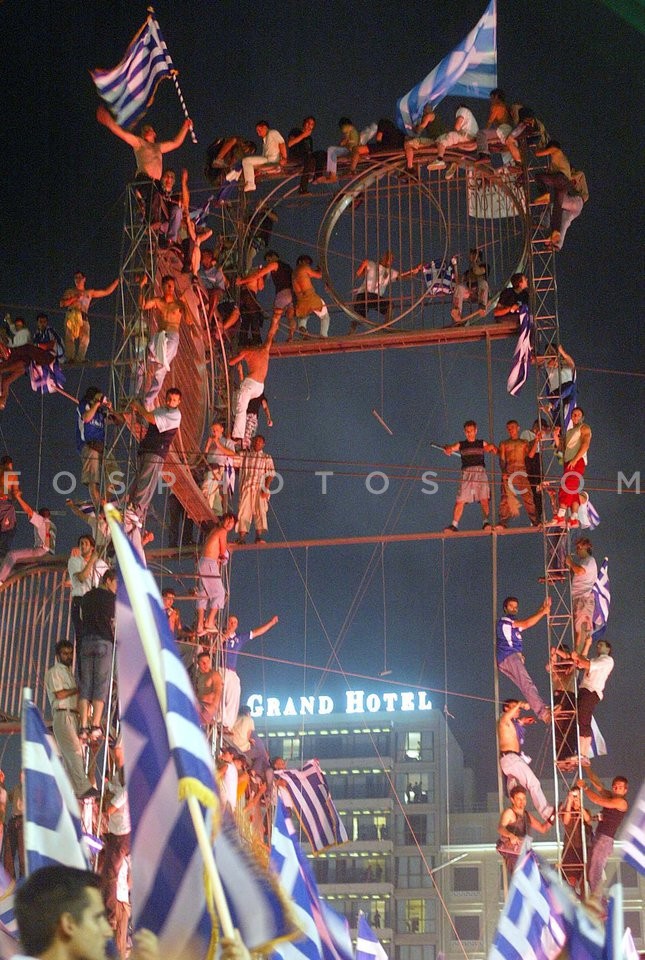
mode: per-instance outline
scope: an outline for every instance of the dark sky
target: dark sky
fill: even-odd
[[[562,340],[579,365],[580,398],[594,433],[588,482],[603,523],[593,537],[597,557],[610,556],[613,600],[609,633],[617,663],[597,715],[611,752],[598,768],[608,776],[619,770],[639,781],[643,776],[642,728],[634,714],[642,696],[642,512],[635,493],[616,494],[617,472],[632,476],[643,461],[639,413],[642,409],[641,262],[642,84],[638,78],[643,46],[640,34],[602,4],[584,0],[514,0],[500,3],[498,18],[498,79],[510,97],[532,105],[575,164],[586,172],[592,198],[571,229],[557,266]],[[313,692],[338,637],[340,668],[376,677],[383,668],[385,641],[392,682],[442,689],[447,678],[451,723],[483,794],[495,784],[490,540],[390,545],[370,563],[371,547],[238,554],[233,563],[232,605],[249,627],[278,612],[282,623],[255,646],[258,652],[310,664],[311,670],[284,670],[267,661],[242,664],[244,690]],[[46,309],[61,327],[57,301],[79,266],[92,286],[104,286],[118,273],[123,185],[133,171],[131,151],[94,121],[97,99],[87,69],[114,66],[145,15],[145,6],[128,2],[5,2],[0,5],[0,34],[4,124],[0,302],[32,323],[37,310]],[[488,420],[484,347],[463,346],[273,362],[269,393],[275,424],[267,445],[285,474],[285,491],[273,500],[271,539],[439,529],[448,521],[455,492],[455,463],[430,450],[428,440],[459,440],[463,419]],[[172,163],[189,167],[193,188],[203,187],[202,162],[210,139],[230,132],[253,136],[255,121],[264,116],[285,133],[309,112],[317,116],[316,146],[335,142],[337,117],[349,114],[359,126],[393,112],[395,102],[459,42],[482,14],[482,1],[426,0],[265,4],[174,0],[155,5],[200,142],[196,148],[187,141]],[[50,479],[63,462],[75,464],[72,407],[61,397],[38,399],[23,381],[15,389],[17,398],[0,417],[0,449],[15,454],[28,500],[51,500]],[[541,603],[542,540],[538,536],[500,539],[498,598],[516,592],[527,615]],[[499,342],[493,348],[496,441],[510,415],[529,425],[535,417],[530,388],[516,401],[504,393],[512,342]],[[161,138],[172,137],[183,119],[171,84],[163,84],[149,115]],[[94,305],[92,357],[109,355],[113,300]],[[528,663],[542,690],[546,690],[544,629],[527,631]],[[377,498],[365,492],[364,476],[378,465],[392,476],[389,492]],[[443,471],[438,495],[424,497],[418,477],[424,468]],[[325,498],[313,472],[342,462]],[[61,524],[60,547],[67,549],[80,530],[72,520]],[[369,412],[378,406],[395,433],[388,436]],[[537,757],[544,747],[541,730],[531,734],[530,752]],[[89,383],[71,372],[67,386],[73,393]],[[40,475],[38,455],[41,415],[45,424]],[[477,508],[470,508],[463,526],[478,525]],[[450,123],[455,104],[447,101],[440,110]],[[481,101],[471,104],[480,122],[487,112]],[[332,679],[324,689],[342,688],[343,680]]]

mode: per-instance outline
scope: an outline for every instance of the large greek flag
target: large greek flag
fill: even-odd
[[[195,695],[170,630],[154,578],[140,562],[110,509],[106,510],[122,578],[117,595],[117,653],[121,715],[132,826],[131,840],[133,917],[135,926],[146,926],[161,938],[164,956],[176,956],[191,943],[202,949],[209,942],[212,930],[204,883],[204,865],[185,798],[195,797],[201,805],[207,834],[212,837],[214,816],[220,809],[209,746],[199,724]],[[237,837],[227,826],[214,840],[214,855],[232,918],[248,949],[262,949],[293,933],[281,900],[267,878],[242,850]]]
[[[90,866],[83,838],[78,802],[61,761],[52,747],[41,714],[24,691],[23,696],[22,719],[22,768],[23,776],[25,871],[27,876],[43,866],[63,865],[85,870]]]
[[[596,640],[601,639],[606,630],[611,600],[610,585],[608,574],[608,558],[605,557],[598,572],[597,578],[592,588],[594,600],[593,627],[593,638]]]
[[[212,923],[206,900],[204,866],[187,803],[179,798],[194,789],[204,803],[204,821],[210,833],[216,792],[207,743],[199,727],[193,693],[172,640],[155,583],[150,573],[141,566],[111,511],[107,513],[121,575],[117,594],[116,629],[120,711],[131,820],[131,850],[133,927],[146,927],[159,937],[163,956],[174,956],[193,948],[203,953],[211,941]],[[142,626],[136,621],[134,607]],[[151,667],[146,656],[150,650]],[[160,702],[159,689],[165,702]]]
[[[90,71],[101,98],[106,102],[119,126],[128,128],[133,126],[142,118],[153,101],[158,83],[176,72],[156,20],[150,15],[132,40],[121,62],[114,69]]]
[[[496,0],[491,0],[480,20],[463,41],[430,72],[423,80],[396,102],[396,122],[400,129],[409,132],[421,118],[425,104],[430,103],[435,106],[448,94],[459,97],[486,98],[497,85],[496,8]]]
[[[507,392],[513,396],[517,396],[527,380],[532,353],[533,321],[528,305],[522,304],[519,310],[520,326],[517,344],[513,358],[512,367],[507,380]]]
[[[495,933],[488,960],[553,960],[560,955],[567,939],[564,927],[559,917],[552,913],[548,887],[538,868],[538,861],[534,853],[528,849],[519,859],[512,877],[506,901]]]
[[[338,814],[330,794],[327,781],[316,759],[307,762],[301,770],[280,770],[279,775],[281,788],[288,792],[291,806],[296,814],[315,852],[323,850],[328,847],[348,842],[348,836],[344,825]]]
[[[316,883],[304,853],[297,840],[295,828],[282,800],[278,798],[271,839],[270,869],[276,874],[284,891],[291,897],[294,916],[302,935],[293,943],[280,944],[271,956],[272,960],[354,960],[353,948],[345,920],[327,906],[320,898]]]

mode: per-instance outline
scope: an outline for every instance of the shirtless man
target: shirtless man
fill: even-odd
[[[86,276],[78,270],[74,275],[74,287],[66,290],[60,300],[60,306],[67,309],[65,317],[65,356],[68,363],[84,363],[90,339],[90,326],[88,312],[92,300],[106,297],[113,293],[119,282],[119,278],[115,279],[109,286],[103,289],[86,289]],[[78,340],[78,351],[75,347]]]
[[[530,830],[533,829],[545,834],[550,828],[550,823],[542,823],[531,814],[526,812],[526,790],[519,785],[513,788],[510,793],[511,806],[502,812],[497,830],[499,837],[497,847],[510,873],[514,870],[524,837],[530,836]]]
[[[547,802],[538,779],[531,769],[522,752],[523,726],[527,723],[535,722],[534,718],[520,718],[521,711],[530,709],[528,702],[510,699],[503,703],[503,712],[498,721],[497,727],[500,756],[500,768],[506,779],[508,788],[518,784],[529,792],[534,805],[543,819],[550,825],[555,819],[555,808]]]
[[[218,670],[212,668],[211,654],[207,651],[202,651],[197,657],[197,674],[195,680],[196,695],[200,708],[200,721],[203,726],[208,726],[214,722],[219,711],[223,688],[223,679]]]
[[[509,420],[506,425],[508,436],[498,444],[498,453],[502,475],[501,480],[501,496],[499,512],[499,520],[496,529],[507,529],[509,518],[519,516],[519,498],[521,498],[533,527],[538,525],[536,508],[526,468],[526,459],[534,456],[537,448],[537,437],[532,443],[520,438],[520,427],[517,420]]]
[[[240,385],[237,397],[232,435],[233,439],[241,442],[244,437],[248,404],[251,399],[261,396],[264,390],[264,383],[268,370],[270,349],[278,326],[273,320],[265,344],[245,347],[235,356],[229,360],[229,365],[234,366],[246,361],[247,373]]]
[[[307,255],[301,255],[297,260],[292,279],[293,290],[296,297],[296,308],[295,313],[298,320],[298,330],[302,333],[307,333],[307,318],[313,311],[320,319],[320,337],[327,337],[330,319],[328,311],[324,302],[315,291],[311,282],[311,278],[320,279],[323,271],[313,269],[313,259]]]
[[[137,176],[142,175],[152,180],[161,181],[163,166],[162,155],[172,151],[182,145],[186,136],[193,126],[192,122],[188,117],[184,122],[178,132],[172,140],[157,142],[155,129],[149,124],[142,126],[140,135],[133,134],[118,125],[106,107],[101,105],[97,108],[96,115],[97,120],[115,135],[131,146],[134,152],[137,166]]]
[[[196,632],[199,637],[206,631],[214,630],[217,611],[223,608],[226,595],[221,576],[221,568],[227,561],[229,556],[227,542],[228,533],[234,528],[237,518],[233,513],[227,513],[222,516],[220,521],[207,535],[202,553],[198,560],[197,569],[200,577],[197,594],[197,621]],[[208,616],[204,623],[205,612],[208,608]]]
[[[152,381],[144,399],[145,410],[152,411],[154,402],[161,390],[172,361],[178,352],[179,344],[179,330],[182,320],[193,329],[194,325],[192,316],[185,303],[177,297],[174,278],[168,274],[162,278],[162,296],[145,300],[143,289],[149,281],[145,274],[141,280],[140,306],[142,310],[157,309],[160,314],[157,332],[150,341],[148,349],[151,362],[157,366]]]

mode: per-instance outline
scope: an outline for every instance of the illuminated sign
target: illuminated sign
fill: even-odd
[[[326,715],[336,712],[347,714],[414,712],[432,710],[432,705],[425,691],[410,691],[377,693],[367,693],[362,690],[350,690],[345,693],[344,701],[338,705],[332,697],[327,695],[291,697],[282,700],[275,697],[264,697],[260,694],[253,694],[247,698],[246,702],[250,709],[252,717],[286,717]]]

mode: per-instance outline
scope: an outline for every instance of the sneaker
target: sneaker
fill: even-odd
[[[238,545],[242,545],[246,544],[246,535],[239,535],[235,542]]]
[[[447,169],[445,175],[445,180],[450,180],[454,178],[458,169],[458,164],[453,161]]]
[[[492,530],[492,526],[490,522],[488,521],[484,521],[482,526],[482,530]]]
[[[444,532],[458,532],[458,527],[456,524],[452,523],[451,524],[447,526],[444,528]]]
[[[565,516],[556,515],[553,519],[546,524],[547,527],[555,527],[564,526],[566,518]]]
[[[265,538],[261,535],[257,535],[255,538],[255,543],[258,544],[263,544],[267,542]]]
[[[531,206],[545,205],[549,203],[551,199],[550,193],[544,193],[531,201]]]
[[[579,521],[577,517],[571,517],[568,522],[568,526],[571,528],[579,527]]]
[[[438,159],[428,163],[426,167],[428,171],[436,170],[445,169],[447,165],[442,159]]]

